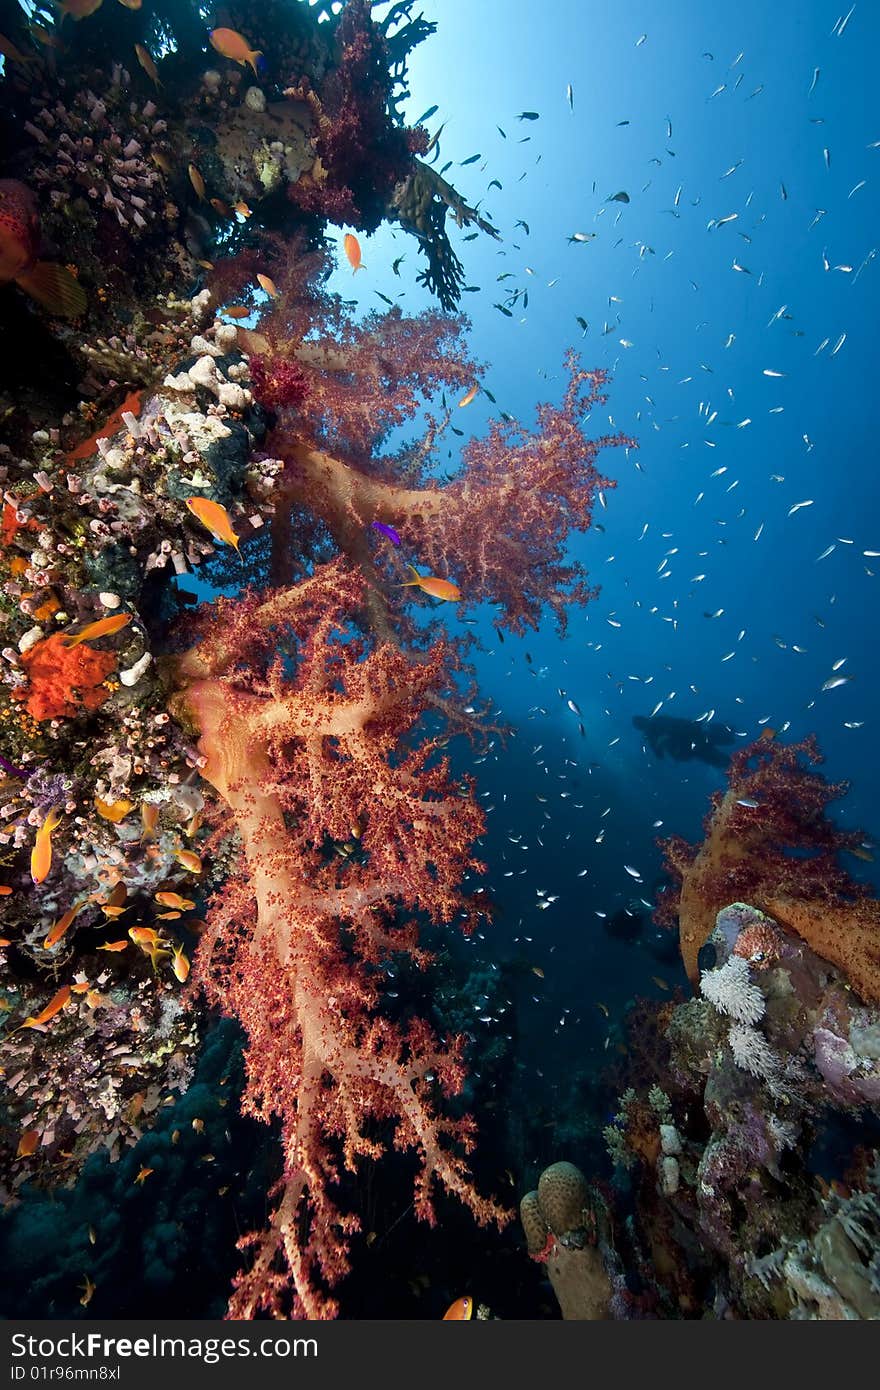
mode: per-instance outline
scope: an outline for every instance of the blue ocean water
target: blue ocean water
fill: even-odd
[[[492,1038],[513,1061],[500,1104],[529,1117],[517,1187],[558,1156],[590,1164],[614,1083],[593,1097],[577,1087],[623,1058],[625,1009],[639,995],[661,1000],[686,983],[672,934],[654,930],[648,912],[661,876],[657,837],[676,832],[697,841],[710,794],[724,782],[718,766],[656,758],[632,719],[670,716],[728,728],[744,744],[768,725],[789,741],[817,733],[831,778],[850,778],[852,791],[837,811],[843,823],[875,829],[877,648],[872,600],[880,549],[870,369],[877,309],[877,184],[880,130],[870,103],[880,12],[862,0],[848,14],[831,3],[720,6],[551,0],[542,9],[513,0],[426,0],[421,9],[438,31],[412,55],[405,115],[413,122],[436,101],[434,165],[499,228],[500,240],[451,231],[466,270],[472,353],[489,365],[484,381],[498,405],[479,395],[454,424],[478,436],[497,408],[530,422],[537,401],[560,399],[566,348],[610,373],[607,401],[590,428],[634,435],[640,448],[598,458],[618,484],[572,549],[602,592],[586,609],[574,611],[564,639],[547,623],[521,640],[497,634],[489,607],[478,612],[477,681],[508,732],[477,757],[458,748],[458,764],[475,772],[489,819],[481,847],[498,918],[456,951],[487,984],[468,1027],[490,1058]],[[159,1312],[186,1282],[194,1313],[219,1312],[234,1260],[229,1230],[198,1227],[200,1197],[182,1157],[155,1221],[151,1206],[125,1226],[124,1258],[152,1279]],[[79,1246],[62,1262],[54,1252],[94,1207],[121,1204],[152,1141],[116,1169],[95,1165],[88,1183],[17,1224],[9,1268],[33,1278],[46,1305],[82,1271]],[[368,311],[389,298],[410,313],[435,305],[416,280],[419,258],[412,238],[387,226],[361,241],[367,270],[353,279],[343,255],[330,286]],[[235,1044],[221,1034],[199,1080],[211,1091]],[[224,1180],[238,1180],[252,1137],[240,1126]],[[207,1288],[205,1249],[229,1250],[215,1289]],[[489,1154],[503,1124],[481,1105],[480,1123]],[[640,933],[620,939],[622,908],[642,916]],[[207,1096],[194,1086],[186,1103],[203,1114]],[[448,604],[439,616],[458,632],[457,610]],[[439,466],[455,471],[460,440]],[[823,691],[834,673],[849,679]]]
[[[520,1001],[520,1027],[536,1072],[598,1060],[620,1039],[613,1022],[628,999],[685,981],[679,966],[652,953],[649,930],[635,947],[609,937],[607,917],[634,898],[651,901],[661,861],[654,837],[674,832],[694,840],[722,772],[701,762],[657,761],[631,722],[663,703],[659,714],[728,724],[743,743],[768,724],[790,740],[817,733],[830,777],[851,779],[851,792],[837,810],[843,824],[873,827],[880,756],[873,713],[879,669],[874,615],[880,534],[870,371],[878,296],[878,123],[869,98],[880,23],[877,7],[857,5],[847,22],[837,0],[808,4],[589,3],[558,0],[543,8],[497,0],[446,0],[421,7],[438,30],[411,58],[408,120],[439,102],[428,128],[441,131],[435,166],[499,228],[502,239],[452,237],[466,267],[472,351],[490,366],[484,381],[501,408],[529,421],[535,402],[561,396],[565,348],[611,373],[607,405],[595,414],[594,431],[620,430],[639,439],[638,452],[599,457],[619,485],[573,548],[602,590],[561,639],[548,623],[526,638],[498,640],[485,611],[478,681],[515,734],[476,770],[492,814],[484,851],[502,914],[482,950],[521,953],[546,973]],[[430,302],[414,281],[418,262],[408,237],[385,226],[361,244],[368,271],[353,281],[344,259],[332,285],[367,308],[381,307],[378,292],[413,310]],[[454,423],[478,435],[496,408],[482,395]],[[839,660],[848,683],[822,691]]]

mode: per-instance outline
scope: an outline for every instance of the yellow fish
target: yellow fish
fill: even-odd
[[[163,943],[163,939],[160,935],[154,928],[140,927],[134,927],[130,929],[128,934],[132,941],[143,947],[148,946],[157,946]]]
[[[203,176],[197,166],[191,162],[188,166],[188,175],[191,183],[198,197],[201,201],[205,201],[206,188]]]
[[[86,904],[87,900],[83,900],[69,909],[54,923],[42,944],[42,949],[49,949],[62,939],[79,912]]]
[[[68,647],[73,647],[84,641],[93,640],[119,632],[131,622],[132,618],[130,614],[123,613],[100,619],[90,624],[80,632],[73,636],[65,633],[65,642]]]
[[[41,1026],[52,1019],[67,1005],[71,997],[71,986],[64,986],[56,993],[45,1008],[37,1016],[30,1016],[12,1032],[22,1028],[32,1028]]]
[[[346,256],[353,269],[354,272],[365,267],[362,262],[360,245],[357,238],[353,234],[347,233],[343,239],[343,245]]]
[[[144,948],[146,953],[150,958],[154,974],[157,973],[157,967],[159,962],[171,954],[167,949],[163,949],[158,945],[152,945]]]
[[[34,1129],[24,1130],[21,1135],[16,1153],[16,1158],[29,1157],[33,1155],[39,1144],[40,1134],[38,1130]]]
[[[256,78],[260,75],[257,68],[256,59],[263,56],[262,50],[250,50],[247,40],[237,31],[222,27],[213,30],[210,34],[209,39],[212,47],[222,56],[234,61],[240,65],[250,64]]]
[[[460,589],[450,581],[433,576],[420,576],[412,565],[408,565],[414,576],[413,580],[404,582],[400,587],[416,586],[430,596],[442,601],[458,601],[462,597]]]
[[[134,46],[135,52],[139,63],[148,76],[153,80],[157,87],[162,85],[158,73],[155,63],[151,55],[144,45],[137,42]]]
[[[210,499],[198,497],[191,497],[186,500],[186,506],[190,511],[215,538],[234,547],[238,552],[239,546],[239,538],[233,530],[227,510],[220,504]]]
[[[178,848],[175,855],[178,862],[186,869],[193,873],[198,874],[202,872],[202,862],[198,855],[189,850]]]
[[[37,831],[35,841],[31,855],[31,876],[34,883],[38,884],[45,880],[51,868],[52,860],[52,833],[59,823],[62,815],[57,807],[53,807]]]
[[[94,800],[95,807],[102,818],[115,824],[120,822],[134,809],[135,803],[122,799],[112,802],[107,802],[96,796]]]
[[[183,983],[187,980],[190,970],[190,962],[184,953],[184,949],[182,945],[178,944],[173,948],[172,955],[172,970],[179,982]]]
[[[155,833],[159,818],[160,808],[159,803],[143,801],[141,805],[141,815],[143,830],[141,841],[155,837]]]
[[[81,1296],[78,1302],[84,1307],[88,1306],[91,1300],[97,1287],[96,1283],[91,1280],[88,1275],[85,1275],[83,1282],[79,1287],[81,1291]],[[141,0],[137,0],[137,6],[128,5],[128,0],[121,0],[130,8],[135,8],[140,5]]]
[[[165,891],[160,891],[155,894],[155,899],[164,906],[172,908],[178,908],[182,910],[188,910],[195,907],[195,902],[183,897],[175,892]]]

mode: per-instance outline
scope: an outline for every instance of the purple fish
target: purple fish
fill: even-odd
[[[31,775],[28,771],[17,767],[0,755],[0,767],[11,776],[25,780]]]
[[[378,521],[373,521],[371,525],[373,529],[377,529],[397,546],[401,546],[401,541],[397,532],[390,526]]]

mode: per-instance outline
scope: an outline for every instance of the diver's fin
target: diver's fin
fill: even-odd
[[[39,262],[29,271],[23,272],[16,277],[16,283],[28,294],[56,316],[75,318],[84,313],[87,307],[87,296],[79,281],[66,266],[49,262]]]

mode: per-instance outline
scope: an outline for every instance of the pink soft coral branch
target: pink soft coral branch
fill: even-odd
[[[421,660],[409,660],[392,644],[373,646],[339,637],[348,614],[363,601],[364,580],[339,564],[321,567],[300,587],[222,610],[199,644],[179,660],[183,707],[199,727],[204,776],[229,806],[242,842],[242,863],[214,904],[193,971],[211,1001],[240,1019],[247,1033],[245,1110],[261,1119],[281,1118],[285,1168],[269,1230],[243,1239],[253,1263],[237,1280],[229,1315],[248,1318],[262,1312],[324,1318],[338,1311],[330,1292],[349,1269],[349,1243],[358,1221],[339,1210],[334,1193],[342,1166],[353,1171],[362,1157],[380,1158],[384,1146],[364,1133],[368,1121],[394,1121],[393,1147],[416,1152],[415,1210],[422,1219],[434,1221],[433,1194],[437,1184],[460,1197],[481,1223],[506,1221],[507,1212],[476,1192],[465,1162],[473,1143],[473,1122],[441,1113],[437,1095],[455,1096],[465,1081],[461,1038],[441,1044],[421,1020],[403,1030],[382,1017],[375,974],[367,968],[395,950],[406,950],[420,966],[427,961],[412,914],[419,910],[437,923],[463,918],[466,930],[478,914],[457,886],[467,872],[483,870],[469,850],[485,823],[471,791],[451,782],[447,761],[431,762],[430,747],[403,748],[432,693],[443,690],[454,657],[450,645],[438,642]],[[359,853],[343,866],[325,853],[326,839],[346,839],[357,825]],[[245,685],[241,675],[243,659],[258,676]],[[287,653],[288,673],[273,655],[279,647]]]

